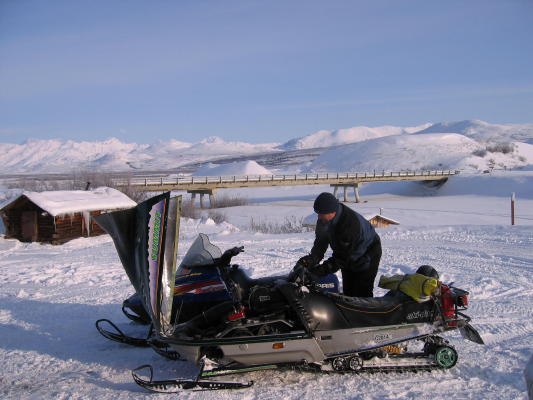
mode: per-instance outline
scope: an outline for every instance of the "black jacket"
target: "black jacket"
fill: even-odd
[[[341,268],[346,268],[355,271],[366,268],[368,257],[367,253],[371,250],[373,246],[380,245],[380,240],[378,235],[371,224],[362,216],[343,204],[339,203],[336,217],[328,223],[323,223],[318,219],[315,232],[316,237],[311,252],[315,263],[321,262],[328,247],[331,246],[333,253],[331,258],[321,266],[324,271],[316,270],[321,274],[332,273]]]

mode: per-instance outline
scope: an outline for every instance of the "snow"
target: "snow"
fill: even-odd
[[[228,377],[223,380],[254,381],[252,388],[236,391],[198,392],[183,391],[175,395],[153,395],[136,386],[131,377],[131,369],[144,364],[153,364],[156,378],[191,378],[197,369],[192,364],[164,360],[150,349],[134,348],[106,340],[97,333],[93,322],[99,318],[109,318],[125,331],[143,336],[146,329],[129,322],[120,312],[121,302],[133,292],[109,236],[77,239],[60,246],[25,243],[0,237],[0,360],[2,367],[0,394],[1,399],[165,399],[178,397],[184,399],[278,398],[379,399],[527,399],[524,371],[532,353],[533,318],[531,277],[533,264],[533,172],[501,172],[489,174],[462,174],[452,178],[440,188],[409,182],[367,184],[360,191],[364,203],[345,203],[365,216],[382,208],[387,216],[401,221],[401,225],[379,230],[384,250],[378,275],[390,275],[413,272],[419,265],[430,264],[438,270],[443,280],[470,291],[470,308],[467,313],[487,344],[482,346],[463,340],[457,332],[443,334],[459,352],[459,364],[450,370],[419,373],[320,375],[289,371],[268,371]],[[331,190],[328,186],[282,188],[240,189],[231,193],[250,195],[250,205],[221,209],[228,221],[217,226],[211,219],[182,219],[178,257],[182,257],[199,232],[208,233],[212,242],[223,250],[243,244],[246,251],[234,259],[252,276],[258,277],[289,272],[296,260],[311,249],[315,233],[265,234],[250,232],[250,217],[282,222],[287,218],[304,217],[311,213],[314,198],[319,192]],[[517,226],[510,226],[510,192],[517,192]],[[376,289],[376,295],[383,295],[383,289]]]
[[[135,207],[137,203],[121,192],[115,189],[106,187],[101,187],[93,190],[83,191],[79,190],[71,191],[57,191],[35,192],[23,191],[20,196],[25,196],[42,209],[54,216],[79,212],[87,212],[101,210],[114,210]]]
[[[198,164],[238,158],[271,155],[273,159],[281,152],[285,155],[279,159],[284,160],[287,153],[299,152],[304,156],[312,157],[328,148],[370,142],[383,147],[388,145],[393,147],[384,150],[389,154],[397,151],[418,166],[430,166],[436,164],[448,165],[453,169],[486,169],[493,158],[496,169],[522,167],[532,169],[533,124],[490,124],[485,121],[468,121],[429,123],[408,127],[390,126],[368,127],[362,126],[333,130],[322,130],[306,136],[290,139],[284,143],[265,143],[253,144],[242,142],[227,142],[215,135],[192,143],[174,140],[160,141],[150,144],[124,143],[114,137],[101,142],[81,142],[54,140],[29,140],[22,144],[0,143],[0,170],[4,173],[41,173],[45,172],[66,173],[82,170],[128,171],[139,170],[168,170],[181,167],[192,168]],[[474,148],[482,151],[488,145],[496,143],[512,143],[516,148],[512,154],[503,155],[491,152],[484,156],[468,156],[459,144],[464,142],[467,149]],[[421,150],[431,140],[423,137],[437,134],[459,134],[463,139],[456,139],[457,146],[450,146],[446,141],[434,142],[425,151]],[[439,163],[427,162],[435,157],[440,159]],[[359,152],[354,154],[358,159],[366,156]],[[408,151],[395,147],[406,145]],[[373,157],[380,156],[374,151]],[[372,165],[371,170],[378,167]]]
[[[247,161],[234,162],[220,165],[210,163],[198,169],[194,174],[196,176],[210,176],[253,175],[272,175],[272,172],[255,162],[257,161],[249,160]]]
[[[471,155],[473,151],[480,149],[481,145],[473,140],[458,134],[450,133],[448,134],[428,134],[421,136],[415,135],[403,136],[391,136],[348,145],[325,152],[315,159],[308,168],[309,172],[316,172],[327,171],[333,168],[340,171],[367,171],[378,170],[397,171],[401,170],[456,169],[461,160]]]
[[[419,134],[430,133],[443,133],[450,132],[459,133],[476,140],[484,142],[499,142],[506,141],[511,142],[518,141],[533,144],[533,124],[490,124],[483,121],[475,120],[466,120],[454,122],[443,122],[434,124],[418,132]]]
[[[478,142],[463,135],[454,133],[428,133],[419,134],[390,136],[347,145],[329,150],[324,152],[308,165],[306,172],[328,172],[335,171],[344,172],[389,171],[412,170],[455,170],[482,171],[493,168],[504,169],[522,167],[533,164],[533,145],[517,142],[515,151],[505,154],[498,152],[487,152],[483,157],[475,153],[485,150],[485,146]]]
[[[528,393],[530,399],[533,398],[533,355],[532,355],[524,371],[524,374],[526,381]]]
[[[342,145],[387,136],[413,133],[427,128],[432,125],[428,123],[414,127],[406,127],[388,126],[372,127],[360,126],[349,128],[330,131],[328,130],[322,130],[317,132],[300,138],[292,139],[279,147],[286,150],[301,149],[308,149],[322,147],[329,147]]]
[[[277,143],[255,144],[240,142],[226,142],[216,137],[211,137],[195,143],[187,143],[174,140],[160,141],[150,145],[146,144],[124,143],[114,137],[102,142],[81,142],[54,140],[29,140],[22,144],[0,143],[0,167],[3,173],[28,172],[56,172],[60,173],[71,172],[81,169],[121,170],[144,169],[171,169],[189,163],[203,161],[210,158],[217,158],[252,154],[266,152],[276,152]]]

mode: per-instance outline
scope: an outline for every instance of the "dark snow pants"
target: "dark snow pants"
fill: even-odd
[[[352,297],[373,297],[373,290],[375,277],[376,277],[382,253],[381,243],[379,237],[368,249],[366,253],[355,263],[345,268],[341,269],[343,284],[343,294]]]

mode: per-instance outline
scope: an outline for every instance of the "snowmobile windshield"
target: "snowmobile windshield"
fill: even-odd
[[[178,269],[192,269],[198,267],[203,267],[213,265],[216,259],[219,259],[222,255],[221,249],[211,243],[207,235],[200,233],[185,255]]]

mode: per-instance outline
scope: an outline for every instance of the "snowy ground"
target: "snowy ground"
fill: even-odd
[[[446,335],[459,352],[459,365],[445,372],[360,375],[319,375],[270,371],[233,378],[241,381],[255,380],[254,387],[238,391],[206,392],[182,392],[176,395],[151,394],[135,386],[130,370],[145,363],[153,364],[157,378],[192,377],[195,369],[192,365],[165,360],[149,349],[132,348],[105,340],[94,328],[94,320],[108,317],[129,331],[142,333],[143,329],[127,322],[120,312],[121,301],[133,291],[121,266],[110,238],[106,236],[75,240],[61,246],[26,244],[0,237],[0,338],[0,399],[124,399],[189,398],[224,399],[228,398],[295,399],[319,398],[388,399],[527,399],[523,370],[532,352],[533,320],[531,275],[533,268],[533,196],[529,176],[501,178],[497,190],[488,186],[500,178],[484,181],[478,179],[450,182],[438,192],[404,185],[385,190],[378,185],[368,185],[362,192],[367,204],[349,204],[363,214],[371,214],[383,209],[383,214],[401,222],[399,227],[380,230],[384,251],[380,274],[408,273],[424,262],[436,266],[443,279],[471,292],[469,314],[485,341],[485,347],[463,341],[459,334]],[[246,229],[251,217],[277,220],[310,215],[313,196],[329,187],[254,190],[247,194],[252,204],[224,210],[231,224],[216,225],[189,220],[182,223],[180,254],[185,251],[198,232],[208,233],[214,243],[223,249],[243,244],[246,251],[235,260],[255,277],[288,272],[295,260],[311,248],[313,232],[280,235],[251,233]],[[510,226],[509,191],[517,192],[517,226]]]

